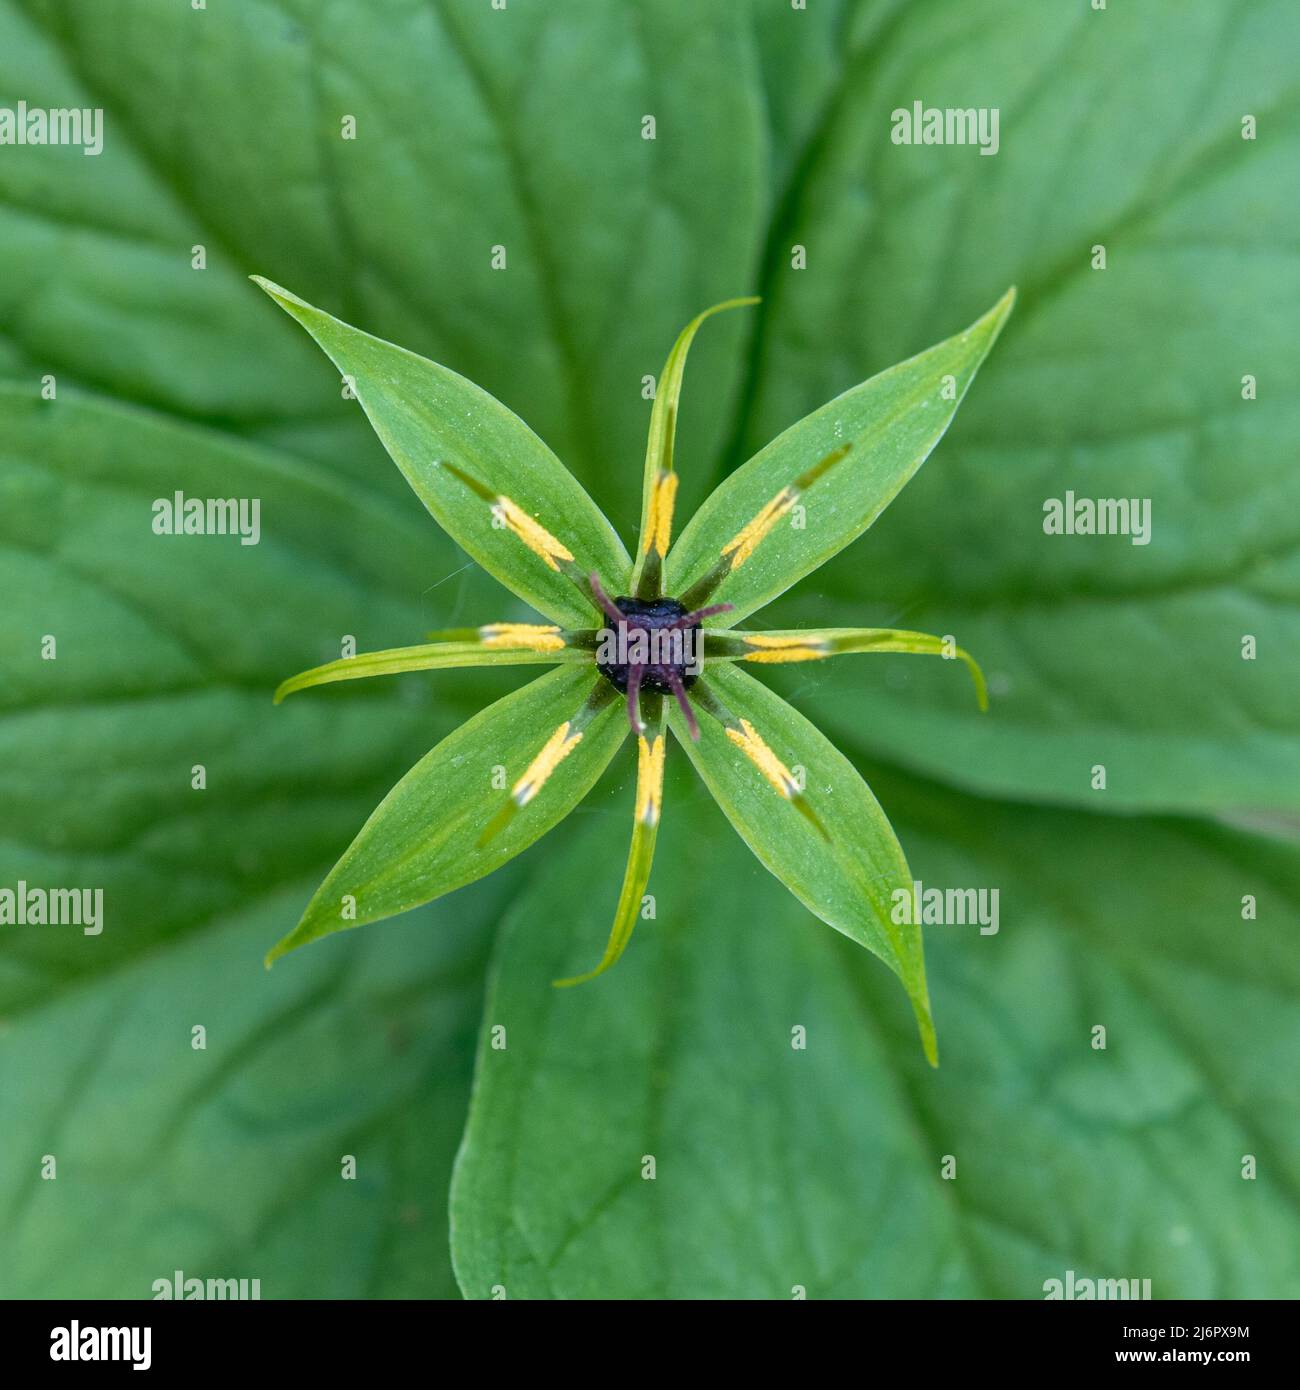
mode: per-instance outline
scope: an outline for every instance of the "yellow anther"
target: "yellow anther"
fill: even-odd
[[[508,528],[548,565],[551,570],[559,571],[557,560],[570,561],[574,559],[573,553],[511,499],[502,495],[496,498],[494,509]]]
[[[728,726],[725,731],[728,738],[746,754],[778,792],[787,800],[792,800],[798,790],[798,786],[789,771],[756,731],[750,722],[742,718],[740,730]]]
[[[512,797],[518,806],[526,805],[539,792],[556,768],[581,740],[583,735],[580,731],[570,735],[571,721],[565,721],[553,734],[512,789]]]
[[[678,475],[674,472],[660,472],[653,489],[643,548],[647,552],[653,547],[661,557],[666,556],[670,543],[675,500],[678,484]]]
[[[746,655],[744,659],[750,662],[765,663],[795,662],[820,659],[828,655],[828,649],[821,643],[799,636],[784,636],[764,634],[742,634],[746,645],[757,649]]]
[[[731,570],[736,570],[750,557],[757,546],[770,532],[785,513],[793,506],[799,495],[797,489],[787,486],[766,504],[754,518],[723,547],[721,552],[723,556],[732,555]]]
[[[564,649],[565,645],[558,626],[502,622],[479,627],[479,634],[482,645],[492,648],[521,648],[542,652]]]
[[[655,824],[659,818],[661,805],[665,751],[665,740],[663,734],[657,734],[652,742],[641,736],[638,741],[638,771],[635,815],[637,820],[649,825]]]

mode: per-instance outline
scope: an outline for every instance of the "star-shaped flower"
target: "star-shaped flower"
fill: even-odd
[[[758,301],[738,298],[709,308],[681,331],[656,386],[645,465],[640,533],[635,561],[586,491],[534,433],[491,395],[445,368],[349,326],[262,278],[253,278],[313,335],[344,375],[388,451],[432,515],[464,550],[547,621],[505,621],[433,634],[427,644],[355,655],[299,674],[282,684],[275,698],[325,682],[450,666],[553,664],[556,669],[482,710],[431,750],[388,794],[316,892],[297,927],[269,952],[267,961],[337,930],[387,918],[476,880],[522,851],[576,807],[632,732],[638,763],[630,852],[604,957],[589,973],[554,982],[562,987],[592,979],[614,964],[628,944],[648,885],[662,802],[667,729],[671,729],[730,821],[763,864],[817,916],[879,956],[897,973],[909,994],[928,1059],[937,1061],[919,925],[897,907],[912,896],[912,876],[888,820],[854,766],[792,706],[742,669],[746,665],[816,661],[853,652],[913,652],[964,660],[985,708],[984,679],[972,657],[943,638],[894,629],[753,630],[736,626],[859,536],[900,490],[938,442],[1012,307],[1014,290],[963,332],[853,388],[786,430],[719,485],[672,544],[677,483],[673,452],[684,365],[696,331],[714,313]]]

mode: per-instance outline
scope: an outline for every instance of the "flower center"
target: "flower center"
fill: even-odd
[[[598,670],[619,690],[626,693],[633,670],[640,667],[640,688],[665,695],[674,693],[674,687],[689,688],[699,676],[702,655],[699,617],[673,598],[642,600],[623,595],[612,600],[623,619],[616,624],[611,620],[601,633],[596,662]]]

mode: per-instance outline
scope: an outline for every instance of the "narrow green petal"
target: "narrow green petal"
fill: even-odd
[[[692,743],[680,712],[669,709],[669,724],[724,813],[761,862],[817,916],[882,959],[899,977],[910,998],[927,1059],[937,1066],[937,1047],[926,982],[920,925],[893,920],[900,893],[911,903],[913,881],[904,853],[882,809],[853,765],[803,715],[736,665],[724,662],[710,668],[691,693],[705,687],[700,741]],[[800,813],[796,801],[800,785],[814,819]]]
[[[586,665],[560,667],[487,707],[440,742],[403,777],[378,806],[316,892],[297,927],[269,952],[267,965],[288,951],[330,934],[407,911],[488,874],[528,847],[568,814],[594,785],[629,731],[618,700],[611,698],[593,710],[590,702],[602,686],[613,691]],[[480,836],[510,790],[535,762],[539,748],[554,736],[554,731],[589,710],[590,715],[565,757],[554,765],[543,796],[530,797],[500,833],[484,844]]]
[[[716,600],[734,604],[733,611],[711,622],[714,627],[731,627],[790,587],[862,534],[916,472],[943,435],[1012,308],[1015,290],[1010,290],[991,310],[961,333],[849,390],[792,426],[722,482],[694,516],[674,546],[666,564],[668,589],[691,608]]]
[[[307,330],[354,387],[355,394],[385,448],[433,517],[469,555],[510,589],[554,622],[577,626],[591,623],[594,608],[585,579],[594,571],[610,593],[625,593],[632,562],[613,528],[578,481],[525,422],[480,387],[440,365],[348,325],[260,276],[252,279]]]
[[[664,701],[661,697],[658,712],[647,721],[646,731],[638,737],[638,775],[633,829],[624,878],[609,939],[602,960],[593,970],[581,975],[552,981],[556,987],[568,987],[592,980],[615,964],[628,944],[636,923],[650,875],[661,812],[665,754]]]
[[[636,567],[633,575],[631,592],[642,598],[658,597],[660,593],[663,561],[670,543],[676,487],[674,448],[678,410],[686,361],[694,336],[706,319],[725,310],[759,304],[759,297],[746,297],[728,300],[710,307],[693,319],[681,332],[669,354],[657,385],[651,418],[644,470],[643,498]]]
[[[591,663],[591,650],[570,641],[581,634],[550,625],[492,624],[476,629],[459,629],[453,639],[402,648],[380,650],[340,659],[303,672],[284,680],[275,692],[274,703],[279,704],[287,695],[319,685],[409,671],[503,665]]]
[[[988,711],[987,684],[978,662],[964,649],[940,637],[906,630],[860,628],[826,628],[828,629],[709,632],[705,634],[705,660],[742,661],[755,664],[780,664],[810,661],[846,654],[885,652],[935,655],[963,661],[971,676],[980,710]]]

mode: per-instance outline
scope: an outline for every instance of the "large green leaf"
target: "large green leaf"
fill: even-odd
[[[100,944],[70,944],[59,962],[31,927],[15,948],[28,963],[27,1001],[9,1015],[0,1037],[0,1125],[5,1137],[0,1173],[1,1297],[147,1298],[179,1268],[187,1277],[259,1279],[261,1298],[453,1297],[447,1249],[445,1192],[469,1090],[474,1032],[481,1008],[481,969],[504,887],[421,912],[388,932],[346,938],[336,954],[314,953],[293,970],[261,971],[265,945],[295,914],[314,881],[305,878],[202,920],[170,942],[126,918],[126,894],[108,889],[106,933],[132,934],[138,949],[113,970],[76,963]],[[40,1176],[46,1154],[58,1164],[53,1181]],[[192,1048],[194,1027],[204,1028],[205,1049]],[[355,1159],[355,1178],[344,1177],[344,1159]]]
[[[469,1129],[457,1163],[452,1206],[455,1268],[467,1297],[557,1297],[790,1298],[799,1287],[810,1297],[1042,1297],[1049,1278],[1150,1278],[1152,1297],[1296,1297],[1300,1289],[1294,1254],[1300,1231],[1300,1122],[1290,1091],[1300,1032],[1300,952],[1289,924],[1300,883],[1300,854],[1185,821],[1130,822],[971,801],[896,778],[877,782],[926,884],[1000,889],[999,931],[948,925],[927,932],[931,985],[945,1049],[941,1068],[925,1065],[903,997],[874,960],[818,924],[764,875],[701,797],[670,786],[654,889],[657,907],[616,970],[583,991],[545,991],[536,981],[583,966],[604,938],[623,832],[615,817],[596,824],[517,901],[505,925],[485,1015]],[[1258,895],[1258,920],[1240,919],[1243,886]],[[590,865],[611,865],[603,891],[589,889]],[[1243,1155],[1255,1156],[1258,1177],[1243,1179]],[[1105,1050],[1093,1048],[1095,1026],[1107,1029]]]
[[[738,289],[738,272],[755,264],[767,205],[765,104],[745,10],[716,0],[702,4],[513,0],[506,12],[438,0],[287,1],[277,9],[210,3],[202,13],[169,0],[136,0],[129,28],[109,8],[38,0],[0,3],[0,78],[32,105],[105,107],[105,151],[8,149],[0,171],[0,244],[10,271],[0,286],[0,364],[31,377],[45,370],[164,409],[275,440],[400,493],[363,419],[299,331],[274,316],[246,275],[261,273],[377,335],[448,366],[503,400],[591,486],[629,541],[635,529],[648,406],[641,390],[684,321]],[[690,458],[686,486],[697,497],[740,373],[741,324],[721,322],[695,350],[678,452]],[[29,286],[45,286],[38,314],[23,313]],[[192,245],[206,248],[206,270],[190,269]],[[655,140],[641,139],[643,115],[656,116]],[[340,138],[346,115],[356,117],[356,140]],[[257,104],[231,101],[235,90],[257,90]],[[492,268],[496,245],[506,247],[506,269]]]
[[[752,738],[755,734],[803,789],[786,801],[716,719],[703,717],[698,744],[691,739],[678,710],[669,711],[673,732],[732,824],[759,859],[802,903],[834,928],[878,956],[897,974],[912,1001],[926,1055],[937,1062],[935,1031],[926,986],[921,927],[910,913],[899,915],[897,893],[911,897],[912,874],[887,817],[853,764],[792,706],[744,671],[724,663],[707,667],[707,687]]]
[[[513,0],[505,11],[444,0],[110,5],[0,0],[0,77],[8,103],[105,109],[105,150],[4,146],[0,184],[0,425],[0,887],[20,879],[104,885],[110,924],[97,939],[0,926],[1,1240],[4,1292],[135,1295],[170,1267],[261,1275],[266,1293],[449,1292],[439,1213],[480,947],[517,877],[564,840],[408,921],[338,939],[265,976],[257,961],[404,768],[516,677],[452,671],[357,683],[269,704],[284,676],[358,648],[411,645],[432,629],[528,617],[429,520],[315,346],[246,279],[255,271],[486,388],[570,465],[630,545],[636,526],[651,377],[681,324],[730,293],[763,292],[761,310],[722,317],[693,346],[677,438],[682,523],[713,484],[809,411],[948,334],[1017,283],[1018,308],[939,451],[862,540],[764,612],[763,625],[918,627],[955,635],[989,670],[994,711],[979,717],[951,669],[901,656],[763,672],[848,745],[995,794],[1113,809],[1196,808],[1264,829],[1294,822],[1297,767],[1296,376],[1294,6],[1167,0],[1106,8],[1031,0],[819,0],[805,8],[727,0]],[[670,1222],[719,1290],[771,1269],[770,1223],[802,1221],[790,1249],[857,1219],[852,1288],[1022,1292],[1046,1266],[1153,1274],[1164,1291],[1294,1292],[1279,1244],[1294,1241],[1292,964],[1275,929],[1295,888],[1289,859],[1265,843],[1176,824],[1009,811],[936,793],[914,814],[911,789],[870,771],[921,879],[1003,883],[1002,935],[966,945],[929,933],[944,1067],[931,1075],[895,981],[793,903],[713,814],[703,832],[752,889],[730,938],[708,930],[733,911],[693,893],[718,856],[675,862],[684,807],[670,804],[652,890],[683,948],[725,950],[707,1006],[666,975],[661,997],[639,994],[658,924],[643,921],[618,968],[555,1005],[584,1011],[591,1059],[554,1034],[527,1106],[542,1107],[625,1042],[633,1014],[715,1011],[716,1044],[692,1063],[704,1102],[678,1128],[700,1174],[711,1146],[734,1157],[712,1207],[735,1219],[707,1241]],[[770,1094],[744,1085],[770,997],[786,982],[802,987],[798,1012],[840,1044],[804,1055],[824,1070],[771,1124]],[[175,490],[264,499],[260,547],[151,537],[149,505]],[[626,849],[627,805],[609,817],[607,894],[590,894],[591,864],[553,904],[593,900],[579,940],[547,921],[564,959],[538,962],[536,1008],[556,995],[544,981],[590,967],[606,937]],[[1065,492],[1153,498],[1152,544],[1042,535],[1042,502]],[[1001,150],[890,144],[890,112],[915,101],[1001,108]],[[1158,1069],[1064,1064],[1096,1003],[1165,1045]],[[669,1285],[618,1222],[605,1229],[603,1292]],[[556,1191],[603,1194],[598,1094],[593,1094]],[[921,1133],[982,1157],[933,1194]],[[459,1230],[504,1243],[536,1217],[486,1202]],[[673,1038],[655,1053],[623,1050],[622,1094],[646,1095]],[[514,1117],[484,1104],[467,1153],[507,1149]],[[1260,1181],[1215,1187],[1221,1161],[1264,1153]],[[553,1288],[577,1284],[586,1227],[555,1260]],[[786,1135],[836,1138],[791,1177]],[[184,1032],[199,1007],[219,1022],[198,1054]],[[1247,890],[1268,908],[1255,929],[1236,915]],[[1013,935],[1011,887],[1036,906]],[[734,1059],[735,1094],[703,1088]],[[358,1184],[338,1180],[338,1155],[356,1151]],[[58,661],[35,660],[44,633],[59,635]],[[43,375],[57,378],[58,401],[34,401]],[[56,1146],[58,1181],[32,1178]],[[751,1143],[737,1154],[717,1107]]]
[[[137,410],[81,399],[65,386],[54,403],[5,387],[0,405],[0,885],[102,889],[103,932],[44,925],[0,927],[0,1294],[145,1298],[178,1268],[195,1277],[259,1277],[264,1296],[451,1294],[440,1174],[448,1171],[465,1104],[483,958],[506,883],[404,925],[266,976],[259,962],[392,779],[479,698],[458,673],[405,676],[405,684],[314,694],[277,710],[270,699],[280,677],[339,648],[344,633],[382,646],[450,615],[419,595],[440,576],[423,541],[429,526],[365,490],[278,453]],[[151,503],[179,488],[194,496],[246,496],[262,501],[260,543],[242,547],[237,537],[153,535]],[[356,1181],[340,1176],[346,1153],[357,1157]],[[41,659],[44,636],[55,639],[54,660]],[[41,1177],[46,1154],[56,1160],[55,1178]],[[206,1048],[192,1047],[194,1027],[206,1029]]]
[[[526,616],[429,521],[314,345],[245,278],[258,270],[482,384],[519,413],[589,480],[597,470],[622,530],[632,536],[648,406],[640,389],[683,320],[729,292],[761,235],[762,107],[739,13],[667,8],[649,25],[632,6],[512,4],[508,13],[391,1],[267,9],[140,0],[127,17],[99,6],[0,0],[0,85],[32,106],[104,108],[104,150],[5,146],[0,172],[0,375],[16,385],[0,402],[0,879],[103,884],[110,925],[93,941],[0,927],[0,1069],[45,1104],[6,1110],[0,1154],[0,1238],[5,1292],[138,1296],[177,1263],[202,1275],[249,1271],[274,1293],[450,1292],[440,1176],[467,1075],[460,1047],[477,961],[453,962],[430,932],[487,930],[466,901],[263,977],[257,956],[285,928],[362,818],[428,745],[509,684],[474,673],[415,675],[303,697],[276,711],[269,696],[285,675],[339,655],[345,634],[363,649],[410,644],[429,629]],[[256,496],[265,504],[261,545],[151,537],[150,504],[182,487],[190,496]],[[696,351],[681,445],[700,491],[739,369],[736,327]],[[182,1063],[157,1080],[171,1031],[156,1024],[177,995],[240,1027],[213,1028],[208,1054],[239,1087],[236,1105],[216,1085],[199,1095]],[[99,1029],[111,1000],[131,1027],[101,1072],[79,1041]],[[249,1115],[277,1116],[300,1084],[312,1113],[261,1133],[250,1159]],[[358,1125],[368,1134],[356,1186],[338,1181],[338,1155]],[[32,1182],[56,1118],[63,1164],[56,1184]],[[112,1209],[126,1213],[103,1250],[85,1243]],[[658,181],[660,167],[697,185],[688,203]],[[639,141],[640,113],[655,110],[658,143]],[[359,143],[338,140],[342,113],[358,116]],[[405,951],[409,987],[380,976]],[[58,662],[38,660],[44,633],[58,635]],[[57,402],[34,400],[46,372],[57,379]],[[490,269],[495,243],[508,245],[509,272]],[[189,787],[196,762],[207,764],[208,791]],[[205,1064],[177,1031],[175,1055]],[[257,111],[235,97],[256,86]],[[746,80],[714,82],[720,65]]]
[[[1300,535],[1299,400],[1281,384],[1300,378],[1300,339],[1285,308],[1300,299],[1294,187],[1300,132],[1294,61],[1300,13],[1284,0],[1235,9],[1212,0],[1154,0],[1140,6],[994,0],[974,19],[967,6],[923,2],[856,6],[840,29],[824,5],[806,15],[832,53],[797,104],[806,157],[792,170],[764,276],[754,286],[765,298],[731,458],[736,462],[863,374],[900,359],[978,312],[1011,281],[1019,287],[1016,310],[940,449],[863,541],[762,615],[765,627],[871,624],[953,634],[982,664],[992,683],[993,714],[983,719],[944,672],[907,660],[817,670],[824,695],[803,704],[837,734],[853,731],[875,752],[973,787],[1112,810],[1300,806]],[[993,158],[966,146],[897,146],[888,139],[892,111],[919,99],[935,107],[998,106],[1001,148]],[[1151,540],[1044,534],[1044,501],[1078,497],[1150,499]],[[770,51],[768,89],[785,91],[788,42]],[[790,270],[789,247],[807,244],[807,269]],[[1258,659],[1242,660],[1243,636],[1257,637]],[[1107,791],[1092,790],[1095,765],[1107,766]],[[1244,376],[1256,377],[1258,399],[1243,400]],[[1256,139],[1242,140],[1244,116],[1257,118]],[[1094,247],[1106,248],[1106,269],[1093,269]]]

